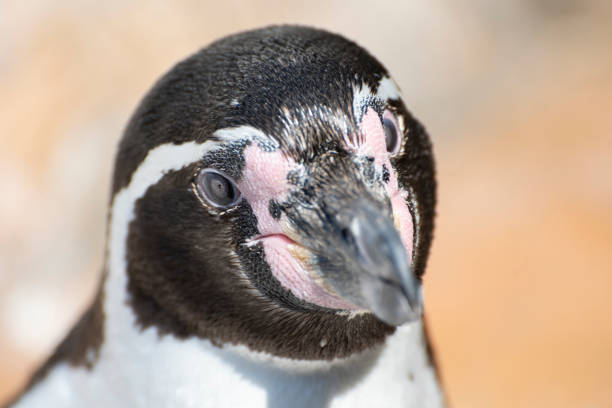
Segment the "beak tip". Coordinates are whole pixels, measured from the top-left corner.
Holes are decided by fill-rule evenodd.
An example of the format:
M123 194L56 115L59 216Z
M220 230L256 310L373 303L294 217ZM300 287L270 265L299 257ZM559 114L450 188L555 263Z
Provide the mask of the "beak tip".
M397 326L418 320L423 313L422 300L419 287L412 294L415 296L409 296L402 290L398 286L378 283L375 296L366 296L367 300L368 308L378 319L392 326Z
M378 319L391 326L400 326L407 323L413 322L419 319L421 315L421 311L405 310L396 310L391 313L373 313Z

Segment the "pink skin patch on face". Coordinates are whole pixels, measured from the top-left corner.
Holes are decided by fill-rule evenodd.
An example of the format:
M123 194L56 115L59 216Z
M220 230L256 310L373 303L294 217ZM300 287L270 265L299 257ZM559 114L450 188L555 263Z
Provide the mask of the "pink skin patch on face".
M279 151L268 152L261 149L256 143L252 143L244 150L245 164L241 180L237 183L243 197L250 205L257 219L260 235L253 238L252 243L262 242L265 256L272 273L282 286L292 292L296 297L313 304L334 309L353 310L358 309L355 305L329 292L316 282L317 277L307 271L308 251L287 236L283 227L283 216L279 219L275 219L269 211L270 200L283 201L287 196L291 187L287 181L287 175L290 170L297 168L297 164L292 160L287 158Z
M249 244L262 243L266 259L274 276L282 286L304 301L324 307L343 310L359 310L360 308L335 294L316 273L308 269L309 252L291 239L287 234L286 220L282 214L280 219L275 219L270 212L270 200L281 202L287 197L292 187L287 181L288 172L299 167L294 161L286 157L279 151L264 151L255 143L251 143L244 151L245 165L241 179L237 184L244 199L248 201L258 221L259 236L253 238ZM374 162L380 172L384 164L388 168L390 179L384 186L391 201L395 224L410 259L413 251L413 224L411 214L406 203L407 192L400 188L397 178L390 161L390 154L387 150L384 128L376 111L369 107L361 122L362 138L359 145L352 147L357 154L374 157ZM399 130L395 117L388 110L384 115L394 122Z
M361 122L360 127L365 139L357 148L357 154L374 157L374 161L379 170L385 165L390 174L389 182L384 186L391 201L395 224L410 259L411 259L413 250L413 233L414 229L413 225L412 216L406 203L407 192L399 187L397 177L389 159L391 155L387 150L385 134L381 120L376 111L372 108L368 108ZM400 129L394 116L391 112L385 110L384 117L393 121L398 131Z

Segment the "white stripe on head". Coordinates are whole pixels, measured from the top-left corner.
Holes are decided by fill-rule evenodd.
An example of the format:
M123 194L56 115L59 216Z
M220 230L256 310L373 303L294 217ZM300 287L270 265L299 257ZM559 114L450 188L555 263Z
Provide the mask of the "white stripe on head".
M397 85L393 79L389 77L383 77L380 81L377 90L376 96L381 99L386 101L392 99L400 99L401 95L399 89Z
M377 90L376 96L381 99L385 101L393 100L397 100L401 99L401 93L398 86L392 78L388 77L383 77L380 81ZM405 126L404 119L403 115L396 115L396 118L400 127L400 129L403 133L405 130Z
M267 147L270 149L275 150L280 147L279 142L260 130L254 127L246 125L236 127L219 129L212 135L225 143L238 142L244 140L250 140L255 141L263 147L261 148Z
M116 316L122 315L117 308L124 308L127 300L127 255L126 251L129 226L135 215L134 210L136 202L145 194L148 188L159 182L164 175L170 171L179 170L201 160L205 154L220 147L221 143L214 141L207 141L200 144L193 142L188 142L178 145L171 143L160 145L151 150L133 173L129 184L118 192L113 199L111 208L108 238L107 257L108 276L105 285L105 311L107 315ZM114 330L121 331L122 327L117 327L113 319L109 319L106 330L110 331L109 336L113 336L117 334ZM133 321L120 323L132 325Z
M389 100L396 99L400 99L401 97L400 91L394 81L388 77L383 77L380 81L375 94L370 87L365 83L363 83L358 86L354 87L353 106L353 111L355 115L358 115L357 122L361 121L361 116L364 112L364 105L369 101L367 100L376 99L385 103Z
M272 149L278 148L278 142L261 131L251 126L239 126L239 127L219 129L212 135L219 140L209 140L203 143L187 142L179 145L171 143L161 145L150 150L145 158L133 173L129 184L116 194L111 205L107 253L107 260L108 276L105 285L105 310L107 314L116 316L123 315L117 308L123 308L128 299L127 282L127 255L126 251L129 226L135 215L134 211L136 202L145 195L148 188L159 182L164 175L171 171L179 170L202 160L206 154L221 148L229 143L245 140L251 140ZM113 325L110 321L108 329L113 336ZM122 324L133 325L133 320ZM117 331L122 329L116 326Z
M373 97L372 91L368 85L364 83L354 87L353 94L353 112L355 116L357 123L361 123L361 117L364 109L364 105L368 102L367 101Z

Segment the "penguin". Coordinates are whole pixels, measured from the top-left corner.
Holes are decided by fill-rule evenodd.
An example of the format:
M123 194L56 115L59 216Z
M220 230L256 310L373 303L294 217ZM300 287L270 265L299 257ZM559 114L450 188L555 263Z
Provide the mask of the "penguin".
M177 64L154 85L131 117L117 149L107 224L107 236L101 285L90 307L21 393L8 406L20 408L41 407L369 407L443 407L445 401L423 320L422 279L432 239L436 188L431 142L425 129L405 107L397 86L385 68L363 48L339 35L303 26L275 26L226 36Z

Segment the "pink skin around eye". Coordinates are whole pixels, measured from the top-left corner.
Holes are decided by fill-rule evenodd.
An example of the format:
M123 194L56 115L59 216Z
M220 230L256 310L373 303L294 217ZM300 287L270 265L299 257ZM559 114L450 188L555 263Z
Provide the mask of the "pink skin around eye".
M269 209L271 199L281 202L287 197L292 186L287 183L287 173L298 166L294 161L286 157L279 151L265 152L254 142L246 148L244 153L245 163L241 180L237 183L243 197L247 200L257 218L259 234L252 242L262 242L265 256L272 273L282 286L290 291L297 297L310 303L329 308L344 310L355 310L360 309L347 300L338 297L323 289L309 272L301 259L296 258L295 254L300 252L299 246L284 234L282 225L283 219L274 219ZM385 187L391 200L396 225L409 256L412 254L412 241L413 227L411 215L405 201L407 193L400 189L387 152L383 126L376 112L370 108L363 117L360 128L365 137L363 143L356 147L356 153L374 157L380 172L385 164L390 174L390 179Z
M365 141L357 147L357 153L360 154L375 157L375 165L382 167L384 164L390 173L390 179L385 187L391 200L395 222L410 260L413 250L413 226L412 217L406 203L407 192L399 187L397 178L390 161L390 154L387 150L385 134L383 126L377 112L372 108L368 108L361 122L361 130L365 137ZM399 127L395 118L391 112L385 110L384 117L392 120L398 130Z

